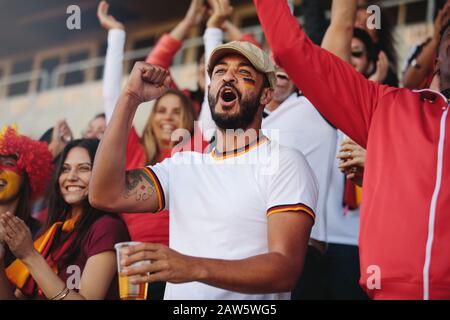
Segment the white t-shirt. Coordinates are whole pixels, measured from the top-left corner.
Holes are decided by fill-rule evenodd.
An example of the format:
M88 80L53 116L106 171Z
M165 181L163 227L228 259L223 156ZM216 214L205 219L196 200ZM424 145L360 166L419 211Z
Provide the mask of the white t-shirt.
M327 203L327 228L328 242L330 243L352 245L358 245L360 214L359 209L355 210L350 210L344 214L343 199L345 184L345 175L338 169L339 161L340 160L336 159L332 171L332 175ZM338 145L335 151L336 155L339 151L339 145L344 139L344 134L340 131L338 131Z
M273 141L276 141L282 145L296 149L303 153L317 178L319 187L319 193L316 214L316 222L311 233L311 238L321 241L327 241L327 219L326 208L327 197L331 176L331 171L334 164L336 145L336 131L320 114L309 101L305 96L297 96L297 93L293 93L290 97L283 102L280 106L263 119L262 125L263 133Z
M264 139L233 156L218 156L215 150L208 154L202 154L194 152L181 152L150 168L156 176L161 189L156 192L162 195L161 206L170 210L170 247L183 254L199 257L231 260L242 259L261 254L268 253L268 215L290 211L297 211L301 214L314 215L317 199L317 182L304 156L296 150L279 146L277 143ZM260 294L242 294L221 289L198 282L180 284L166 283L165 299L240 299L247 300L290 299L290 293Z

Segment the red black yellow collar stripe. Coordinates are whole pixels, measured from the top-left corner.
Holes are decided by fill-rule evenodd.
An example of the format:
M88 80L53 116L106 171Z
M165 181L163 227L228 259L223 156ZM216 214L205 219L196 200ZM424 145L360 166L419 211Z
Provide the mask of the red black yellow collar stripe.
M315 220L315 214L313 210L309 207L304 204L300 203L296 204L284 205L280 205L272 207L268 210L267 211L267 215L268 217L273 214L287 212L303 212L307 214L314 220Z
M216 148L214 148L211 154L213 158L217 160L221 160L233 157L236 157L246 153L255 148L268 141L270 140L265 136L261 136L257 138L257 139L245 146L234 150L227 151L224 153L218 152Z
M155 173L150 168L146 167L142 169L152 181L155 186L156 191L158 199L158 210L155 212L159 212L162 211L165 207L165 201L164 192L159 180Z

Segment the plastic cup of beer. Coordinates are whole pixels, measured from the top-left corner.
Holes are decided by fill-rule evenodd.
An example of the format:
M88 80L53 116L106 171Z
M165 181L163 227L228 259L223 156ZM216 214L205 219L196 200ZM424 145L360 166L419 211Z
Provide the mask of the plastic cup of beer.
M121 264L121 260L123 259L123 255L122 251L124 248L141 244L141 242L122 242L115 245L117 259L117 263L119 282L119 294L121 300L146 300L147 296L148 283L138 284L133 284L131 281L136 278L140 278L137 275L133 276L126 276L122 274L123 268ZM141 266L141 265L151 263L150 261L141 261L133 264L128 267L132 267Z

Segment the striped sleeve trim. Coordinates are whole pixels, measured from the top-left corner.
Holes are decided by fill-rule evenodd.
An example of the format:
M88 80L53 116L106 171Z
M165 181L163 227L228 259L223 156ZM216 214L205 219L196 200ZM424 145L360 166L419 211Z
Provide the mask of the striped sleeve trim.
M159 212L162 211L165 207L165 201L164 192L161 185L159 180L155 173L150 168L146 167L142 169L146 174L152 181L155 186L156 191L158 199L158 210L155 212Z
M286 212L303 212L307 214L314 220L315 220L315 214L313 210L309 207L301 203L297 204L285 205L281 205L272 207L267 211L267 215L268 217L274 214Z

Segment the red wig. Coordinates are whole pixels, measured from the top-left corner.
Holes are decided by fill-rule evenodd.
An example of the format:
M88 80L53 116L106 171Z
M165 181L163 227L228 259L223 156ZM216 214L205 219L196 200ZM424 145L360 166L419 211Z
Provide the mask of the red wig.
M0 134L0 155L8 156L9 155L13 155L17 156L17 165L18 169L27 173L33 193L39 194L44 191L50 179L53 170L52 159L53 159L52 155L48 149L47 143L32 140L28 137L21 135L12 127L5 127Z

